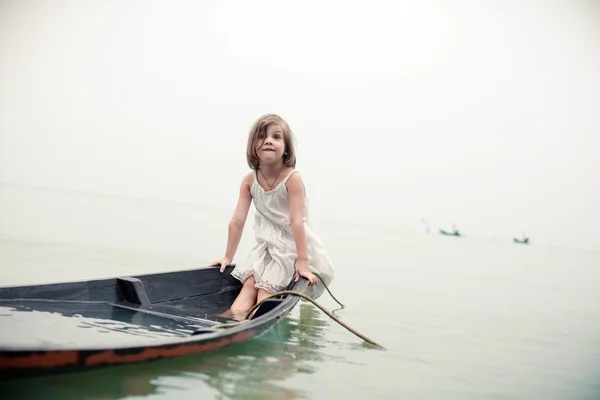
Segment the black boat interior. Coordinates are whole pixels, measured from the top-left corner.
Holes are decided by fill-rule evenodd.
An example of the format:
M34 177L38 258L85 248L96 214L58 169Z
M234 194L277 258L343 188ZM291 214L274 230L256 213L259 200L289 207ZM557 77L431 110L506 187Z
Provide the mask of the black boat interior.
M214 332L210 327L216 324L237 322L231 318L222 315L230 306L241 289L241 283L229 275L234 266L229 266L222 275L216 268L156 274L133 277L124 277L82 282L0 288L0 320L21 313L51 314L62 317L79 318L79 324L97 325L102 324L102 328L107 330L116 329L122 331L124 326L132 326L143 327L145 333L167 333L177 336L186 336ZM269 299L256 313L253 319L273 309L283 299ZM140 333L130 329L131 334ZM57 324L48 320L46 324ZM36 330L41 326L36 324Z

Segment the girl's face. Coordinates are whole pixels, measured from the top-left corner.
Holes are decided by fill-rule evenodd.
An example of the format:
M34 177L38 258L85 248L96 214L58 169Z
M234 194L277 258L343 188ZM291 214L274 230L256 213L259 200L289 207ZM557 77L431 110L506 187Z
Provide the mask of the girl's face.
M256 143L256 152L261 163L262 164L272 164L282 160L285 150L284 133L282 128L277 124L270 124L267 128L265 133L260 135Z

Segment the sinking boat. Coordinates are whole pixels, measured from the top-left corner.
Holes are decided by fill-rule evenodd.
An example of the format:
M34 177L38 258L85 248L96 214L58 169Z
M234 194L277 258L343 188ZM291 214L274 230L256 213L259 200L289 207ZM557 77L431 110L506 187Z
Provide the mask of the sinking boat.
M0 372L3 377L64 372L142 362L207 352L252 339L269 331L292 310L300 298L290 294L267 299L256 311L251 318L241 323L225 314L241 289L241 283L229 274L235 266L230 264L222 274L216 267L134 276L128 276L86 281L0 288ZM307 293L308 281L302 278L287 288L302 293Z

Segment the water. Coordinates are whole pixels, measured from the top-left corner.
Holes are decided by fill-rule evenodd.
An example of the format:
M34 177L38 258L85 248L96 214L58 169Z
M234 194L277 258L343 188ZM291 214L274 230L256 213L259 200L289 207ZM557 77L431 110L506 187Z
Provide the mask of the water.
M373 349L308 303L302 303L269 334L243 344L202 355L61 376L2 382L0 390L14 398L51 398L72 399L130 399L143 397L153 399L205 398L226 399L330 399L334 398L411 399L600 399L600 252L511 243L466 237L457 238L406 231L399 228L317 221L317 228L330 249L338 274L330 290L346 307L336 313L345 323L386 347L385 351ZM27 188L2 187L0 193L0 215L2 239L0 243L0 282L5 285L78 280L126 274L174 270L202 266L220 256L225 244L228 210ZM236 260L241 263L253 239L247 229ZM329 310L339 307L325 292L318 301ZM67 327L57 323L55 333ZM109 338L114 332L99 332Z
M47 349L76 348L104 348L117 345L125 347L147 343L162 339L186 337L203 326L190 322L176 321L96 302L63 302L57 301L50 305L55 310L75 310L70 312L58 311L45 311L49 305L40 301L28 301L21 304L6 304L11 302L0 301L0 326L4 327L0 333L0 342L3 347L34 348L40 346Z

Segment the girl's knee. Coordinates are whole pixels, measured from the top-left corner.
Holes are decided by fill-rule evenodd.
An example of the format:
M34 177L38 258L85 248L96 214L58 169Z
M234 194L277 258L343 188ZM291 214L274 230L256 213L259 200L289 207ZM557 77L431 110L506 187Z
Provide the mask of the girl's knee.
M255 283L256 283L254 275L252 275L248 278L247 278L243 285L243 286L247 287L249 286L253 288L255 287Z

